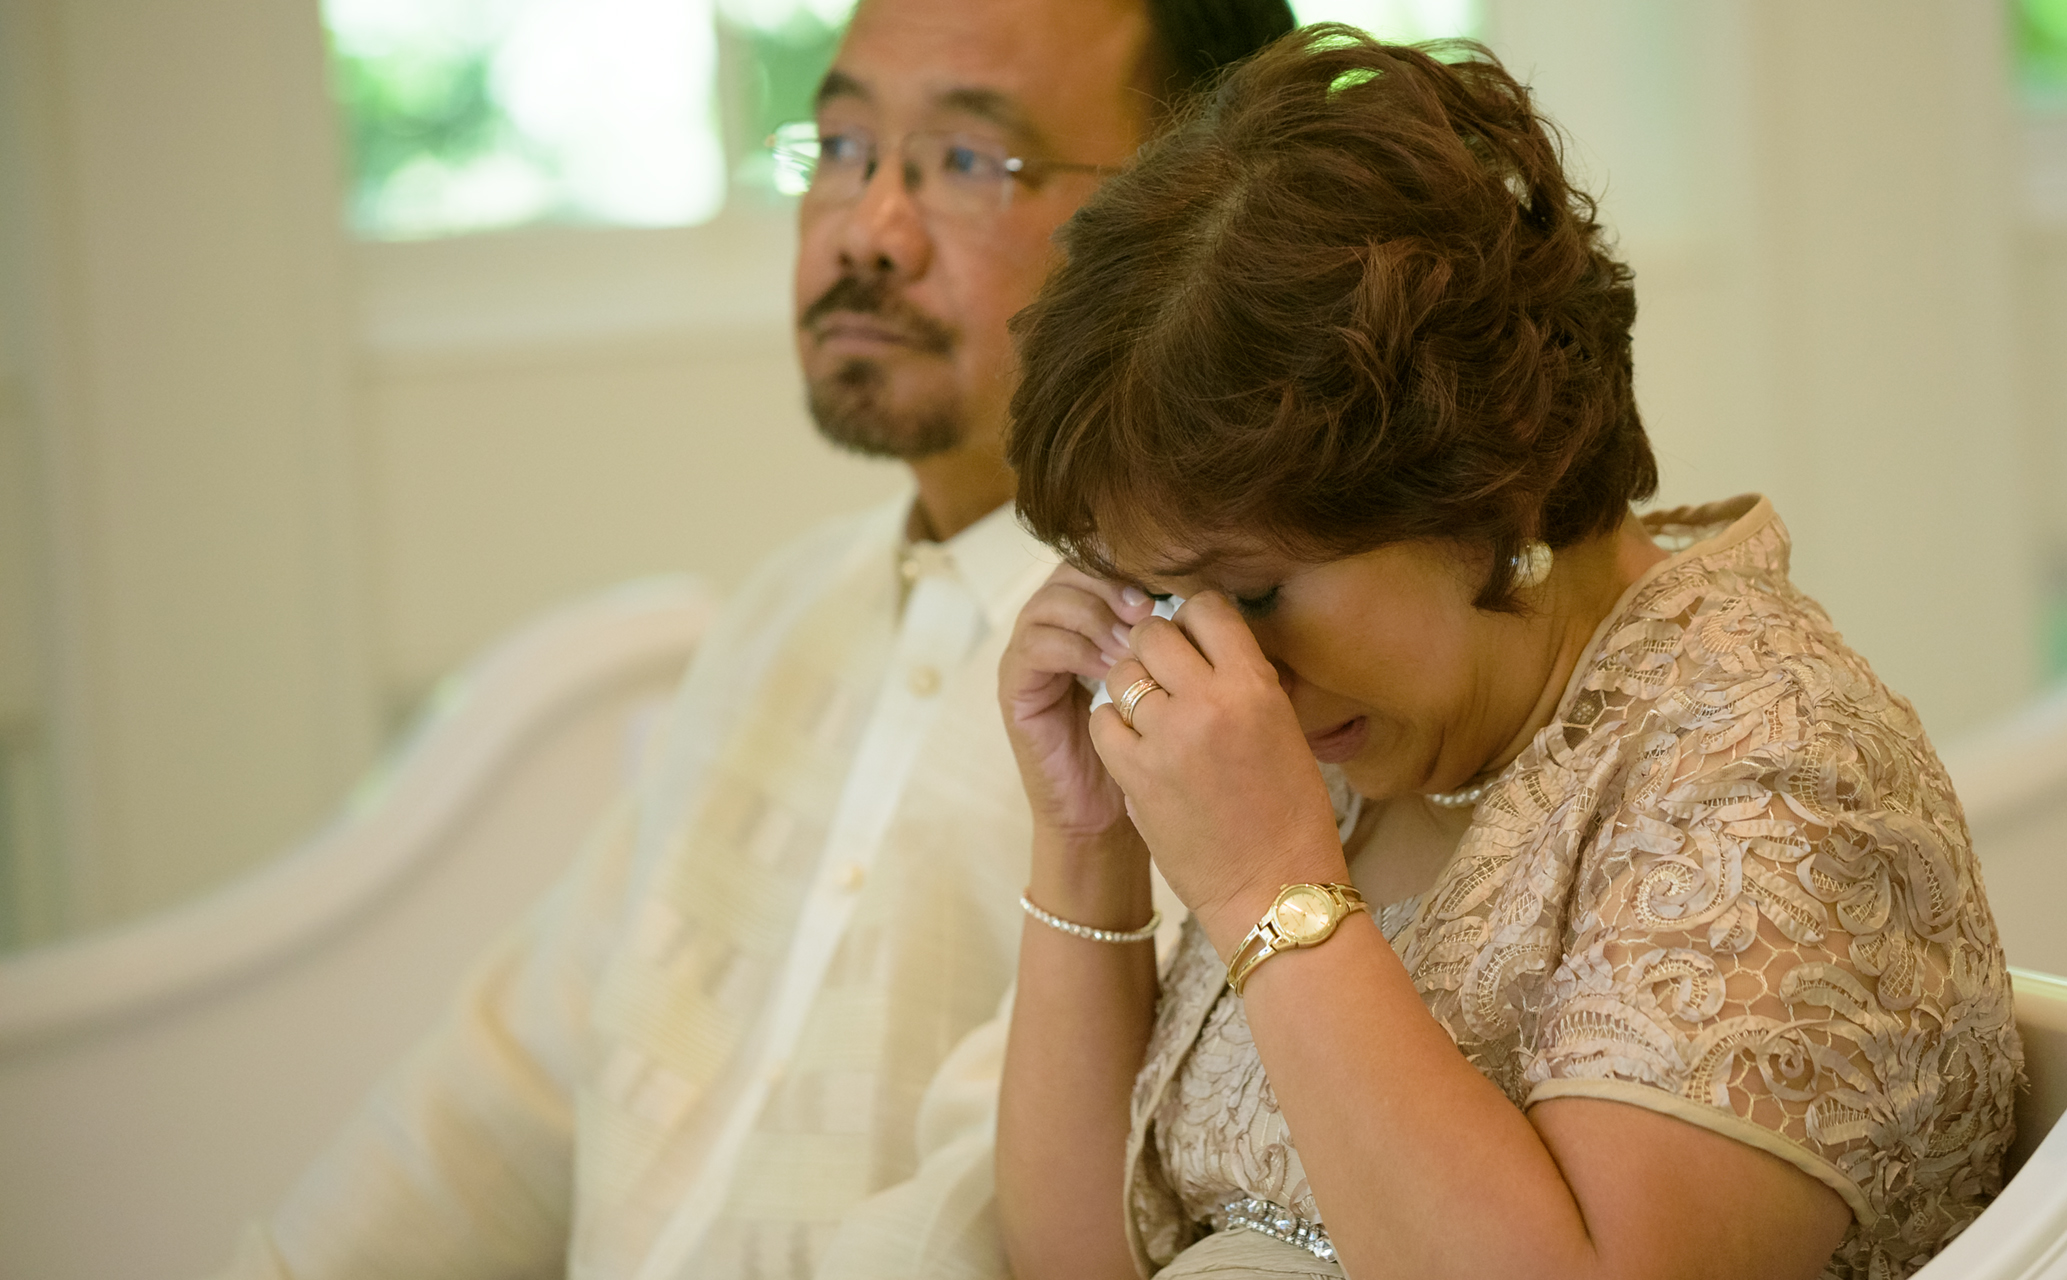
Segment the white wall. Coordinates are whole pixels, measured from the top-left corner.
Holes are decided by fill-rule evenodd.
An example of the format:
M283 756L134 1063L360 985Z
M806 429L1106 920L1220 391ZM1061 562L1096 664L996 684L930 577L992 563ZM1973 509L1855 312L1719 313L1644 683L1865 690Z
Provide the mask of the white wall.
M787 342L788 225L779 213L672 232L543 231L412 245L348 245L338 230L339 165L312 0L0 0L0 469L0 762L62 840L4 887L45 933L118 919L191 893L265 857L318 820L393 720L467 653L563 596L654 570L689 569L731 586L763 549L811 520L891 493L896 469L832 454L806 423ZM1639 274L1639 391L1673 502L1768 491L1797 534L1797 576L1944 740L2020 702L2036 684L2035 613L2047 564L2066 564L2067 222L2020 213L1999 6L1992 0L1493 0L1489 37L1572 133Z
M262 857L308 823L368 759L374 728L353 556L359 505L349 477L350 423L343 394L347 336L335 219L335 161L314 7L233 0L10 0L4 11L9 172L9 332L17 339L18 399L38 501L26 519L41 562L30 609L38 622L37 668L60 833L48 920L71 929L147 908Z
M2019 353L2016 286L2032 243L2019 240L2006 34L1994 0L1715 0L1701 4L1627 0L1510 0L1492 6L1490 40L1572 135L1637 272L1639 399L1664 470L1663 501L1699 501L1753 488L1770 494L1795 535L1795 576L1942 740L2019 704L2037 681L2038 515L2054 498L2027 483L2028 427L2062 436L2063 421L2025 422L2019 384L2052 374L2041 352ZM2067 295L2041 303L2067 315Z
M900 468L836 453L819 442L809 422L789 338L790 213L786 210L735 213L707 226L677 231L534 231L439 242L361 245L355 252L361 310L360 419L376 516L368 552L378 596L377 660L390 706L403 706L489 638L560 598L629 576L688 568L729 590L770 547L815 520L889 496L902 481Z
M2025 449L2023 459L2028 488L2035 496L2032 513L2046 595L2054 615L2050 620L2054 670L2067 663L2067 559L2067 185L2058 204L2028 200L2027 215L2018 235L2016 261L2018 391L2021 401ZM2067 118L2062 119L2050 142L2063 171L2067 171Z

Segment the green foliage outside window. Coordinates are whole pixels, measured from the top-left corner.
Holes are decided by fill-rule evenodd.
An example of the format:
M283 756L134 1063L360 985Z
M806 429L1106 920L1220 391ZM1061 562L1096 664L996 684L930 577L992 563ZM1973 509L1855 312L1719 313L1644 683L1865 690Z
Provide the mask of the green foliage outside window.
M733 17L721 8L718 22L722 89L725 102L726 152L730 159L735 193L772 198L776 191L772 158L763 144L778 124L810 117L817 87L833 60L845 23L827 20L814 11L798 6L785 19L772 24Z
M773 164L762 144L779 123L809 117L815 90L837 49L853 0L373 0L323 0L332 42L332 77L351 153L350 222L361 236L377 239L448 235L547 221L615 225L681 225L711 217L724 202L778 203ZM1294 0L1300 21L1343 20L1406 41L1476 33L1479 0Z
M352 222L361 227L378 226L382 195L407 167L429 163L445 170L458 170L502 147L521 144L489 90L489 60L483 50L406 50L370 55L332 51L333 89L343 113L352 161Z
M2026 99L2036 107L2067 110L2067 0L2013 0L2013 28L2019 75Z
M724 200L726 162L719 129L718 47L709 0L323 0L332 56L332 80L352 158L350 220L360 235L380 239L456 234L544 221L637 226L685 225L712 217Z

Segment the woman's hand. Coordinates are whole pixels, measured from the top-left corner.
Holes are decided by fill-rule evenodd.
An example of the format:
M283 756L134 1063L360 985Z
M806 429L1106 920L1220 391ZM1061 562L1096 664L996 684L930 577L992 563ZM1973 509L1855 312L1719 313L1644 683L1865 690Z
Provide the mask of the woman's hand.
M1286 882L1346 882L1348 873L1326 787L1277 674L1231 601L1217 592L1203 592L1187 600L1174 622L1152 617L1133 628L1130 658L1115 665L1106 677L1115 697L1146 673L1163 687L1140 698L1130 729L1112 706L1099 708L1088 729L1104 765L1128 798L1131 815L1168 883L1194 912L1223 956L1239 943Z
M1038 828L1071 844L1099 841L1126 820L1124 798L1093 747L1086 716L1090 695L1076 679L1104 680L1112 663L1130 655L1122 631L1152 614L1153 600L1139 588L1097 579L1065 565L1024 606L1000 666L999 694L1002 711Z
M1132 1276L1122 1194L1131 1086L1145 1054L1157 993L1155 948L1147 941L1116 945L1073 936L1030 918L1024 926L997 1122L996 1183L999 1226L1014 1275L1033 1277ZM1124 631L1152 613L1152 600L1137 588L1101 581L1065 566L1032 597L1022 612L1000 666L1000 702L1035 818L1029 897L1069 922L1128 931L1149 920L1152 909L1148 853L1126 815L1125 800L1094 749L1087 725L1089 695L1076 678L1102 679L1127 649Z

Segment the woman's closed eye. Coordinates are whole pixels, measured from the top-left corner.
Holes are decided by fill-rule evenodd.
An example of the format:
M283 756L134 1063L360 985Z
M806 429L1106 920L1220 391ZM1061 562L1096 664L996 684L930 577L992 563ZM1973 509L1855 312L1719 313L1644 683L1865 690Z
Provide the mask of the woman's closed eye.
M1273 586L1266 591L1251 595L1233 594L1232 598L1242 616L1246 619L1259 619L1269 614L1277 604L1280 588Z

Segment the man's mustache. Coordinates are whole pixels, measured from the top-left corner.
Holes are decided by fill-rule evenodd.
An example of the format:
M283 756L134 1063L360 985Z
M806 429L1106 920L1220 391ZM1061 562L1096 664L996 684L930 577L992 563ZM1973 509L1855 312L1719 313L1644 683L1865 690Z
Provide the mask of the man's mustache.
M871 282L852 275L844 275L803 311L799 319L799 326L810 331L829 314L842 313L875 316L902 333L918 348L931 354L947 355L958 341L958 332L951 326L891 294L887 283L879 280Z

